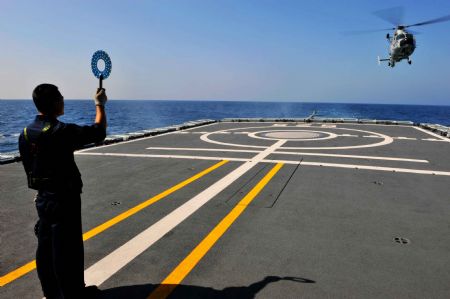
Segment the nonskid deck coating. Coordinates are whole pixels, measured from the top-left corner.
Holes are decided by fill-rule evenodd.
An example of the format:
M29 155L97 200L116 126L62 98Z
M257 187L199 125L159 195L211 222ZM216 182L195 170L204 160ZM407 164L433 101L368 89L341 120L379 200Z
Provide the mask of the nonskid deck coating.
M83 225L86 232L148 200L224 160L229 161L133 214L119 221L85 242L85 263L87 282L101 282L102 298L147 298L185 260L216 226L258 185L262 188L240 214L176 284L169 298L428 298L450 298L450 266L448 229L449 225L450 139L409 126L392 126L349 124L255 123L219 123L137 140L84 150L77 153L76 159L82 173L85 187L83 195ZM21 164L1 165L2 217L2 246L0 275L4 275L33 260L36 242L31 230L36 220L31 191L26 189ZM39 283L34 270L2 286L0 298L37 298L41 295ZM282 167L262 186L261 181L279 162ZM406 238L411 242L405 245L394 242L395 237Z

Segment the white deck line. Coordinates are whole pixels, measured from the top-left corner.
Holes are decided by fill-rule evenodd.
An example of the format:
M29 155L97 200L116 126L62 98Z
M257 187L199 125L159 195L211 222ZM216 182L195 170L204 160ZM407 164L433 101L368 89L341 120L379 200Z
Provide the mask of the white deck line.
M422 141L426 141L439 142L445 142L448 140L444 140L432 138L423 138Z
M365 138L382 138L382 137L374 135L365 135L361 137Z
M348 134L335 134L339 137L360 137L358 135Z
M291 152L277 151L273 153L276 154L298 155L309 156L313 156L334 157L348 158L361 159L379 160L394 161L414 162L419 163L429 163L429 161L427 160L414 159L404 158L389 157L371 156L352 155L338 154L315 153L303 152Z
M398 161L421 163L429 163L429 161L427 160L403 158L392 157L374 156L352 155L338 154L315 153L305 152L294 152L276 151L272 154L300 155L307 156L339 157L344 158L364 159L375 160ZM258 153L261 151L253 150L246 150L224 149L200 148L182 148L160 147L149 147L145 149L154 150L163 150L186 151L196 151L219 152L226 152L249 153Z
M408 137L404 137L401 136L397 137L392 137L393 139L400 140L417 140L417 138Z
M281 146L287 141L285 140L280 140L240 166L218 181L192 198L163 218L109 254L99 261L94 264L85 271L85 280L88 285L100 285L156 242L166 234L186 219L227 187Z
M202 151L221 152L232 152L251 153L259 153L262 151L254 150L243 150L229 149L225 149L205 148L183 148L163 147L149 147L145 149L154 150L165 150L184 151Z
M376 166L364 165L346 164L330 163L312 162L308 162L302 161L300 164L303 166L310 166L329 167L338 168L357 169L372 170L390 172L408 173L417 174L435 175L444 176L450 176L450 172L443 171L427 170L414 169L400 168L384 167ZM276 163L295 164L299 164L299 161L279 160L264 160L261 162Z
M248 158L239 158L227 157L205 156L201 156L179 155L169 155L147 154L138 154L116 153L77 153L77 155L103 156L124 157L150 158L164 158L181 159L204 160L217 160L221 161L222 160L237 161L246 162L251 160Z
M418 127L414 127L415 129L423 132L427 134L440 139L447 142L450 142L450 139L439 135L435 133L429 131L425 129Z
M76 151L75 153L80 153L101 148L111 147L112 146L121 145L134 142L139 141L145 140L168 135L175 134L180 131L171 131L173 132L169 132L151 136L139 138L134 139L115 143L111 144L92 147ZM188 131L209 126L217 124L217 122L209 124L196 126L191 128L185 129L182 130L184 131Z

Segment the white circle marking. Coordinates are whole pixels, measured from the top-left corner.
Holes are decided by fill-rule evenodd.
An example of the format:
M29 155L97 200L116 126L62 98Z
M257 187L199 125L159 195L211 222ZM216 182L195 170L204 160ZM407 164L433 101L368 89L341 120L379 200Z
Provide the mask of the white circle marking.
M355 129L341 128L331 128L334 130L340 130L355 131L364 133L368 134L377 135L385 140L375 143L362 145L349 146L333 147L283 147L279 149L290 149L315 150L348 149L365 148L376 147L389 144L394 141L392 137L379 133L368 131ZM276 127L270 126L260 126L256 127L252 127L236 128L220 130L213 132L206 133L200 136L200 139L206 142L221 145L237 147L258 148L266 149L269 146L264 146L248 145L229 143L217 141L209 139L209 136L215 134L223 132L239 130L255 129L266 128L272 128L275 130L279 130L281 129Z

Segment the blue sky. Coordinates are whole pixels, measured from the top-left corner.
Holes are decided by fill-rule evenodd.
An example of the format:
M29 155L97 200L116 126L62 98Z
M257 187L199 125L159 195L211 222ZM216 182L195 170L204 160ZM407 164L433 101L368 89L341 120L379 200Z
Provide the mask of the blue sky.
M111 99L239 100L398 103L450 105L450 22L426 26L416 29L422 33L416 37L418 46L412 58L414 64L410 66L403 61L393 69L376 64L376 55L387 56L388 46L384 32L352 36L341 35L342 31L391 27L388 23L372 15L373 11L399 5L406 6L405 23L413 23L450 14L449 0L427 1L376 1L354 0L348 1L222 0L149 1L2 1L0 16L0 99L30 98L32 89L39 83L48 82L58 85L66 99L90 98L98 83L90 71L90 57L98 49L105 49L110 55L114 66L111 75L104 84Z

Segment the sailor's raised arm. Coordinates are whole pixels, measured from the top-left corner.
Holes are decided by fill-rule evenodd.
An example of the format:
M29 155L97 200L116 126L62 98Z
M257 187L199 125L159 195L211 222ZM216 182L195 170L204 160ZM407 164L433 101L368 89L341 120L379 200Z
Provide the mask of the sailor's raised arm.
M107 124L107 120L106 113L104 107L107 101L107 98L106 93L104 88L99 88L94 96L94 100L96 105L96 111L95 124L97 124L102 125L106 130Z

